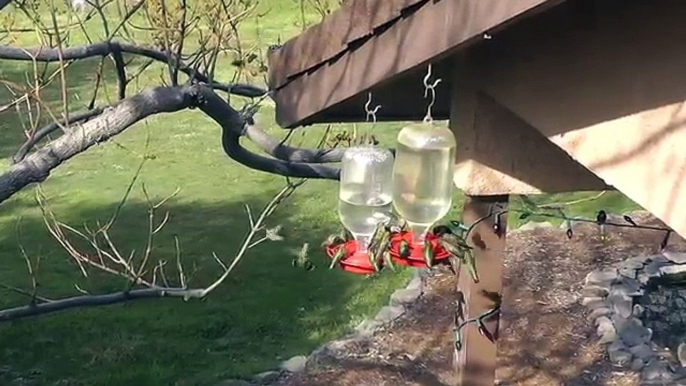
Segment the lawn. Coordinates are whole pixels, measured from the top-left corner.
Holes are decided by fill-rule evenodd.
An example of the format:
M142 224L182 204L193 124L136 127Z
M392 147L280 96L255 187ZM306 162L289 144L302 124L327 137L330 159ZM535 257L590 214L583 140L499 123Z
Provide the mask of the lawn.
M285 241L266 242L250 250L233 276L203 301L151 300L94 309L77 310L0 325L0 385L212 385L225 378L242 377L266 370L288 357L309 352L327 340L340 336L386 303L391 291L409 280L409 269L366 278L329 270L318 245L329 233L337 231L337 184L330 181L309 181L269 219L269 226L282 225ZM226 157L220 148L219 127L196 110L156 116L134 126L113 140L93 148L59 167L42 186L50 207L62 221L77 227L107 219L118 204L143 156L155 155L146 164L128 202L121 213L114 234L115 243L124 251L143 249L147 216L141 182L155 199L161 199L180 187L180 193L167 204L171 219L154 246L157 257L174 258L173 236L179 236L185 264L200 267L193 278L198 284L209 283L218 273L211 252L228 261L236 252L249 230L244 205L259 211L284 184L282 178L244 168ZM32 259L42 259L38 275L42 295L55 298L79 294L74 286L95 294L122 289L123 282L95 272L84 278L44 227L31 187L0 205L0 283L28 289L31 283L19 248L20 244ZM299 33L300 10L294 0L268 0L271 11L260 20L260 36L266 45ZM99 60L89 60L69 68L70 104L81 107L88 98ZM0 171L5 168L22 139L19 120L13 112L0 114ZM611 211L623 211L635 205L618 193L607 193L599 200L570 207L569 213L590 215L601 206ZM311 258L317 268L310 272L291 266L292 253L307 241L313 247ZM22 82L28 66L24 63L0 62L0 78ZM378 124L372 129L385 146L393 146L400 124ZM257 119L276 137L286 134L273 123L273 107L266 104ZM1 289L0 306L4 308L26 304L26 298ZM309 128L296 141L313 146L324 132L322 125ZM574 200L594 193L540 196L542 202ZM43 96L51 106L59 107L59 88L49 88ZM255 22L244 24L246 41L257 41ZM154 71L140 82L139 88L154 84L160 75ZM457 191L450 216L457 216L462 199ZM34 34L19 34L19 43L34 43ZM232 69L228 66L218 70L218 77L230 77ZM111 94L115 88L111 68L106 81ZM317 18L312 10L306 10L309 22ZM72 44L86 40L75 33ZM337 125L334 130L349 130L347 125ZM0 102L9 97L0 90Z

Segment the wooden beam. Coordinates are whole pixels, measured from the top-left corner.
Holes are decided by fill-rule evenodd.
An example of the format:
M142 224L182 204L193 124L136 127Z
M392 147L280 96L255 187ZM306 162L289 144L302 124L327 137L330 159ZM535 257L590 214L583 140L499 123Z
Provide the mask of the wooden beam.
M458 300L461 316L459 322L476 317L499 306L502 292L503 254L506 242L507 222L507 214L493 215L484 220L484 217L499 210L506 210L508 205L508 196L467 196L463 210L463 223L468 224L479 222L471 233L468 241L474 248L476 267L479 278L478 284L462 267L458 283ZM500 312L485 320L486 329L492 334L494 341L490 341L487 336L479 332L477 325L473 323L466 325L461 334L462 348L455 351L455 363L457 367L458 385L467 386L493 386L495 379L497 344Z
M454 175L454 184L466 194L486 196L508 194L532 194L611 189L604 182L550 141L533 127L484 93L480 92L482 75L479 66L467 55L456 55L453 64L450 126L457 139L456 164Z
M595 24L589 27L585 21L588 14L582 10L575 13L563 6L552 10L543 18L532 20L502 33L489 44L476 51L474 59L481 73L481 91L534 128L588 169L664 222L682 236L686 238L686 158L683 153L686 142L686 69L686 24L682 21L686 10L686 2L677 0L645 1L608 0L592 2L595 8ZM640 28L635 23L641 19Z
M276 121L281 127L292 128L302 125L337 120L337 116L326 118L328 109L395 79L430 62L435 62L466 46L482 40L483 32L494 33L524 19L560 3L564 0L448 0L428 2L409 17L395 18L396 22L369 32L367 39L349 40L361 36L356 24L366 25L365 20L354 17L356 7L362 6L372 11L381 10L381 4L392 2L388 0L366 1L356 0L347 3L318 26L311 28L279 49L269 52L269 82L276 105ZM415 119L421 119L426 111L423 105L415 110ZM353 105L349 108L359 112L359 122L364 119L362 106ZM385 105L382 111L393 111L396 106Z

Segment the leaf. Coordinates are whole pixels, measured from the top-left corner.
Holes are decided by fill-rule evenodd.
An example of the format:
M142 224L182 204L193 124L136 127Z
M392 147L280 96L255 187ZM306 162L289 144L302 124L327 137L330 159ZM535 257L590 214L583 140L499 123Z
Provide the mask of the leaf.
M494 337L488 329L481 318L479 318L478 320L477 318L478 329L479 333L483 336L487 338L490 342L494 342L495 341Z
M433 228L432 233L437 236L441 236L445 234L452 234L452 232L449 227L448 227L444 225L440 225Z
M671 230L667 231L665 236L662 241L660 245L661 250L663 250L667 247L671 234Z
M400 242L399 249L399 253L400 257L405 258L409 257L410 253L409 243L405 240L401 240Z
M345 247L346 246L343 245L339 246L336 252L333 257L329 267L329 269L333 269L343 258L345 254Z
M607 214L605 210L600 210L597 215L596 218L597 225L598 224L605 224L607 221Z
M625 221L634 226L637 226L636 222L629 216L628 215L624 215L623 218Z
M284 240L284 237L279 234L280 231L282 227L281 225L277 225L276 227L272 228L266 230L266 234L265 237L270 240L273 241L280 241Z
M431 245L432 244L427 241L425 242L424 251L424 260L426 265L430 268L433 266L434 258L434 253L433 249Z
M525 206L529 207L531 209L538 209L538 204L537 204L526 195L519 195Z
M531 213L529 212L523 212L521 215L520 213L519 220L524 220L530 217L531 215Z
M456 328L454 332L454 347L456 351L461 351L462 349L462 344L461 333L459 329L460 328Z
M384 261L384 265L387 266L394 272L396 272L394 263L393 263L391 255L389 251L385 251L383 255Z

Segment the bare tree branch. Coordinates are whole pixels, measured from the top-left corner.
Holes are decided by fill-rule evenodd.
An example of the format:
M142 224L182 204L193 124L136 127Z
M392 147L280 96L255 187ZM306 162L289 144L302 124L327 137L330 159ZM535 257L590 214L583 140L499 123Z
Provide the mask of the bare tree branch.
M46 62L55 62L60 61L60 50L62 60L67 61L83 59L94 57L111 55L115 51L143 56L164 63L170 62L174 65L178 65L178 69L190 77L204 83L211 83L213 88L237 95L253 98L263 96L267 91L252 85L239 85L218 83L207 76L195 70L177 59L175 55L149 48L142 47L126 43L121 43L113 41L108 41L81 46L69 47L62 50L44 47L30 48L18 48L0 45L0 59Z
M13 163L17 163L23 160L29 152L39 141L59 128L63 125L65 125L67 120L72 125L89 119L102 113L105 110L102 108L98 108L91 110L69 116L68 118L61 122L53 122L36 131L31 138L24 143L13 157Z
M126 87L128 82L126 73L124 60L120 49L119 49L118 45L114 45L111 49L111 55L115 65L118 81L118 97L120 100L126 98Z
M203 289L188 289L159 287L133 290L119 293L100 295L88 295L78 296L32 305L21 306L0 311L0 322L4 322L32 316L36 316L55 312L73 308L81 308L108 305L136 300L170 297L180 297L185 299L194 298L199 298L203 296Z
M329 163L340 162L345 151L345 148L323 149L305 149L292 147L284 144L280 141L278 141L265 132L254 125L247 125L245 131L246 137L259 146L264 151L268 154L276 158L289 162L324 163Z
M209 88L202 85L188 85L177 87L157 87L123 100L111 107L103 110L101 114L80 125L73 127L65 134L11 166L4 174L0 175L0 203L24 187L32 183L44 181L53 169L74 156L101 142L105 141L139 121L151 115L182 110L191 107L197 107L220 125L222 129L222 146L229 157L250 168L279 175L301 178L339 179L340 169L302 162L293 162L268 158L252 153L240 144L240 137L246 133L246 119ZM258 135L257 128L253 128L253 137L267 138ZM293 149L289 149L294 154L300 154Z
M159 87L146 90L111 107L104 110L102 114L66 133L49 144L10 167L4 174L0 175L0 203L24 187L32 183L44 181L53 169L74 156L86 150L96 144L104 141L121 132L135 123L151 115L160 113L178 111L197 104L197 90L192 86L184 86L179 88Z
M245 134L246 122L243 116L208 88L203 87L199 89L201 101L198 108L217 122L222 128L222 146L229 157L250 168L278 175L300 178L329 179L339 180L340 175L340 169L319 165L300 162L293 162L271 159L252 153L240 145L240 137Z

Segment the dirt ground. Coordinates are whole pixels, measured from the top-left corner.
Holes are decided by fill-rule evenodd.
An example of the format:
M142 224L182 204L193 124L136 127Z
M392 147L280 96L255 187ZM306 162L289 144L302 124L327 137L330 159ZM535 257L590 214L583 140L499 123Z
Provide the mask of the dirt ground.
M584 277L590 271L636 255L657 253L663 233L623 228L608 229L609 241L601 242L595 225L575 224L575 236L569 241L562 230L553 228L511 232L508 236L500 339L498 343L498 357L497 384L503 386L579 386L586 385L631 386L638 385L637 374L627 369L613 367L606 359L603 346L598 344L592 323L586 318L587 312L579 302ZM451 333L456 281L449 271L442 269L428 278L425 294L396 322L375 334L369 341L347 348L345 358L314 367L279 381L278 386L384 386L389 385L426 386L454 385L456 381L452 366L452 340ZM635 214L634 219L641 224L664 225L645 214ZM671 249L686 251L686 241L672 235Z

